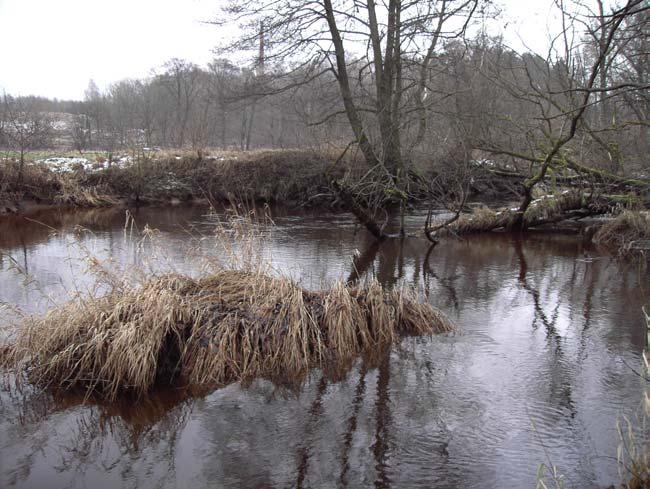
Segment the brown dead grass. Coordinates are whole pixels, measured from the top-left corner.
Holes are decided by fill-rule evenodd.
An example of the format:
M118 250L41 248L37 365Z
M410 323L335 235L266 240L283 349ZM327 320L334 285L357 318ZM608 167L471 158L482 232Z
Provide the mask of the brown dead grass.
M360 158L349 155L336 164L340 150L320 151L300 149L262 150L242 152L207 152L169 151L150 154L132 153L132 162L123 166L115 165L109 168L90 171L82 168L66 173L55 173L44 164L33 162L26 162L22 181L18 180L16 163L7 159L0 164L0 202L12 203L27 199L69 206L89 207L110 205L120 200L143 202L164 202L173 199L182 201L207 198L214 201L272 202L286 204L315 205L329 204L336 199L329 188L330 178L341 178L348 173L363 173L367 170Z
M5 365L18 374L24 373L29 382L45 388L81 390L113 400L126 393L145 394L158 385L217 386L264 377L287 383L301 381L312 367L325 367L334 363L347 364L356 355L370 355L390 345L401 336L428 334L452 330L451 324L440 312L427 304L420 303L414 292L408 289L386 291L375 281L364 287L350 288L341 283L324 292L308 292L289 279L233 270L223 270L201 279L172 275L158 277L140 287L118 290L99 298L79 299L52 310L43 316L29 318L19 330L15 341L3 355Z
M76 207L104 207L116 205L120 202L118 199L110 195L110 191L105 187L80 185L79 181L73 176L65 174L58 176L59 185L59 189L54 198L54 202L61 205Z
M28 163L25 164L23 171L22 179L19 181L18 172L18 163L12 159L4 159L0 158L0 204L5 203L12 203L19 202L23 199L30 199L45 200L50 198L58 192L59 186L57 175L46 169L43 165Z
M350 157L334 166L337 157L332 153L297 149L280 150L261 150L246 152L217 152L208 154L185 153L157 155L153 158L143 158L124 168L116 167L88 175L87 184L97 185L106 184L111 188L114 195L129 199L136 198L141 201L154 201L174 198L182 200L197 198L208 198L212 201L229 202L233 201L312 205L331 203L334 197L328 187L331 177L340 178L348 171L364 172L364 165L351 164Z
M626 255L632 253L636 250L643 249L645 244L650 249L650 217L647 212L631 211L624 211L614 219L607 222L597 231L593 238L594 242L617 250L621 254Z

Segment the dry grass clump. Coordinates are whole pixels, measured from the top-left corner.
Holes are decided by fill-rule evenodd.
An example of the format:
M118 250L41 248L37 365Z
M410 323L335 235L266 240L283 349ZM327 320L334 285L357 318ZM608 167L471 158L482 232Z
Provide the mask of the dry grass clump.
M628 254L632 253L636 250L650 249L650 217L647 212L633 211L624 211L620 215L604 224L596 233L592 239L595 243L604 245L616 249L622 254Z
M345 172L357 167L346 160L333 167L336 158L327 153L299 149L261 150L242 152L192 152L166 153L136 158L132 163L123 167L115 167L86 175L86 185L106 184L115 196L142 201L158 201L173 198L184 200L207 197L214 201L272 202L294 204L315 204L331 202L333 197L329 191L329 179L333 177L341 178ZM363 167L359 167L357 171L363 171Z
M102 207L115 205L120 201L110 195L107 191L96 186L88 186L84 185L74 177L65 175L58 176L60 188L54 198L54 202L58 204L79 207Z
M222 201L241 200L249 202L256 201L296 204L311 204L330 203L333 197L329 188L330 178L342 178L346 172L364 172L364 163L346 158L334 165L339 155L331 153L297 149L284 150L261 150L237 153L227 153L204 160L188 176L195 183L190 186L196 188L200 187L214 199Z
M114 205L118 203L118 199L110 194L114 192L106 183L100 181L93 183L88 181L88 174L82 169L69 173L59 173L54 171L45 164L30 161L25 163L22 174L19 179L17 164L10 161L0 162L0 205L4 205L11 209L17 210L25 200L75 207L101 207Z
M650 487L650 443L648 437L648 428L647 423L648 415L647 408L631 419L625 416L617 421L616 425L619 439L619 446L617 452L617 458L620 476L623 482L622 487L626 489L645 489Z
M82 391L113 400L126 393L143 394L160 385L184 385L210 387L262 377L290 383L302 380L311 367L326 367L334 363L344 364L357 355L369 355L389 345L401 336L427 334L452 330L451 324L440 312L427 304L420 303L414 292L408 289L386 291L376 282L353 288L339 284L325 292L308 292L287 278L273 278L259 273L224 269L198 280L176 274L158 277L139 287L121 287L100 298L79 299L52 310L42 317L30 317L18 331L15 341L4 353L4 363L18 375L24 374L31 383L47 388Z
M37 164L30 162L25 163L21 176L19 178L19 166L18 162L11 159L0 159L0 201L15 203L25 199L46 200L50 199L55 195L59 188L59 182L56 174L50 171L45 165Z

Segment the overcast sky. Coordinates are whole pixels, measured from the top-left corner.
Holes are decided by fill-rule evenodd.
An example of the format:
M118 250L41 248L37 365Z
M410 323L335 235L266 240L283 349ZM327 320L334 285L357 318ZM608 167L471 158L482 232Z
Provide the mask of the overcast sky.
M219 12L219 0L0 0L0 89L12 94L32 94L63 99L81 99L91 78L103 89L112 82L125 78L143 77L172 57L184 58L203 65L212 58L212 49L224 34L223 30L200 22L215 18ZM518 50L523 48L520 38L524 38L531 49L544 51L547 41L547 26L551 0L501 0L505 12L496 26L505 29L506 41Z

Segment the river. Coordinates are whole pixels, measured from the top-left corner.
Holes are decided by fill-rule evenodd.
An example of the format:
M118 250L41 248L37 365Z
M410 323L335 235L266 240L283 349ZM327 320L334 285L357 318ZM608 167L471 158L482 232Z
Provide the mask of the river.
M321 288L339 279L375 276L386 286L404 282L416 285L458 325L456 333L404 340L373 369L359 364L342 380L330 383L315 370L301 389L291 391L260 380L249 386L233 385L193 399L179 392L163 392L145 401L108 406L83 404L79 399L52 399L37 392L4 390L0 394L0 487L47 488L325 487L534 488L539 464L556 465L568 488L600 488L619 482L616 421L638 414L644 381L637 375L645 339L641 307L648 298L649 272L635 264L622 262L573 235L542 233L522 235L495 233L442 241L432 249L424 238L393 240L377 246L348 214L273 210L274 229L262 235L265 257L277 272L288 274L308 288ZM161 208L149 207L131 211L138 229L155 229L149 242L125 223L125 209L50 211L24 217L0 217L0 299L4 323L16 319L15 308L38 314L75 293L86 294L94 282L87 269L91 255L110 270L172 270L200 274L202 255L221 252L210 237L216 217L199 205ZM416 212L407 224L414 231L424 218Z

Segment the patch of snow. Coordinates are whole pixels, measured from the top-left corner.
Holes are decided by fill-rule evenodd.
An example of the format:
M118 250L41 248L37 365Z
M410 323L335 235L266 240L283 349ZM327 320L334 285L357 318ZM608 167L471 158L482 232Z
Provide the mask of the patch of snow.
M57 131L67 131L69 127L68 123L65 121L61 120L57 120L52 122L52 128Z
M120 155L122 156L118 156L113 160L113 164L123 167L128 165L132 163L133 159L130 155Z
M478 166L485 166L492 167L496 166L495 162L493 160L485 159L479 159L477 160L473 160L472 159L471 164Z
M37 160L38 163L44 164L54 171L63 173L67 172L71 172L81 167L85 170L90 171L94 169L92 163L87 158L77 157L51 157L48 158Z
M107 168L109 167L108 159L102 162L92 161L83 157L51 157L37 160L37 163L45 164L53 171L61 173L66 173L75 171L81 168L85 171L92 172ZM112 159L112 165L123 167L127 166L132 163L132 157L128 155L119 155Z

